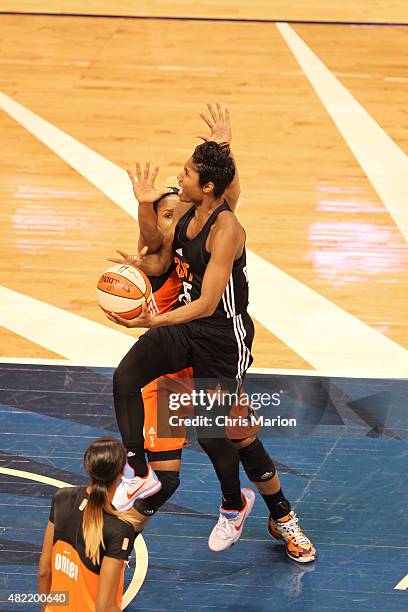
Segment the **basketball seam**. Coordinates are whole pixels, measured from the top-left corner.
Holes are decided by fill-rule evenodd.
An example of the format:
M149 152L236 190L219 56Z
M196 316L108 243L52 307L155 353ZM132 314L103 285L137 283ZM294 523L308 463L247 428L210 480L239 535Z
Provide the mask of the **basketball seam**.
M129 296L119 296L109 291L104 290L97 286L97 290L112 296L117 297L128 299L141 299L145 294L142 292L140 290L137 286L138 285L133 285L140 291L141 295L142 296L137 297L137 298Z

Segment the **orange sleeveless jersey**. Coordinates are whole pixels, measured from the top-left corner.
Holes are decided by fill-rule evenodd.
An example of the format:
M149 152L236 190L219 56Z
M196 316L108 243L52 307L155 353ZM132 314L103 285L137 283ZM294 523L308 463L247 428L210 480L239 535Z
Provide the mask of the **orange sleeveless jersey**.
M152 452L161 452L182 449L185 443L185 438L158 438L157 433L158 425L157 421L158 405L158 378L144 387L142 393L144 403L145 415L145 448ZM151 278L153 290L153 294L152 299L149 305L149 310L152 315L166 312L172 309L173 305L177 302L182 284L175 269L171 269L162 284L157 288L155 288L155 279ZM187 368L179 372L161 377L161 380L168 378L192 378L192 368Z
M59 612L63 609L72 612L95 612L95 605L99 583L99 575L103 558L107 556L122 560L124 564L128 559L134 543L135 533L132 526L111 515L104 513L104 520L103 533L105 548L100 549L101 563L96 566L85 556L85 548L82 532L82 522L84 502L87 498L85 486L58 489L53 498L49 519L54 525L54 540L52 556L52 574L51 591L67 592L69 596L69 604L62 607L50 605L46 606L46 612ZM121 604L123 594L124 576L124 565L116 598L117 604Z

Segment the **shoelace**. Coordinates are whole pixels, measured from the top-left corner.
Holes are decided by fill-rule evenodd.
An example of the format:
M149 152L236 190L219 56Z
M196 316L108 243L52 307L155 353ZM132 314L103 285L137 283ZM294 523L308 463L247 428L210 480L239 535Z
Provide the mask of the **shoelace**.
M305 544L309 545L309 540L304 534L302 530L298 525L298 519L295 513L293 513L292 517L293 518L285 522L278 522L279 526L284 528L287 533L292 536L296 545L301 545Z
M220 515L219 518L217 525L217 531L221 534L219 535L225 539L226 539L231 536L232 525L229 519L222 515Z

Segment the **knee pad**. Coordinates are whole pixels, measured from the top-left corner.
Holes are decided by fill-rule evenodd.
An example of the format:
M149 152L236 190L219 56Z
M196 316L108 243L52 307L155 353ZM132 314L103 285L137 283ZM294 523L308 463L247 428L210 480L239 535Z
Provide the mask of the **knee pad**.
M137 499L134 504L134 507L137 511L146 516L151 516L156 513L173 494L177 489L180 483L179 472L175 471L160 471L156 470L155 472L157 476L162 484L162 489L150 497L143 499Z
M271 480L277 471L272 460L260 440L257 437L251 444L244 448L239 448L238 450L241 462L248 477L253 482L265 482Z

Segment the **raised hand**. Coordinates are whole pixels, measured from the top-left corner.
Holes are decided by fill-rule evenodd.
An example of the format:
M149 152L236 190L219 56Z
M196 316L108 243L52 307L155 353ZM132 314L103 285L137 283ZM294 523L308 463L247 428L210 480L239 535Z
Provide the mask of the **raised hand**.
M213 141L219 144L224 143L230 144L232 136L229 113L228 107L223 113L220 103L216 103L217 113L214 109L211 104L206 104L211 117L200 112L200 116L210 129L212 133L208 134L203 133L197 134L197 137L205 141Z
M136 162L135 174L129 169L126 170L132 183L134 194L139 203L152 203L170 191L167 188L161 190L155 189L154 182L157 176L159 169L157 165L150 174L150 162L146 162L142 177L140 162Z
M142 267L143 260L146 255L148 250L147 245L136 255L129 255L122 250L116 249L116 251L121 257L121 259L117 258L108 258L108 261L119 264L125 265L129 265L135 267Z

